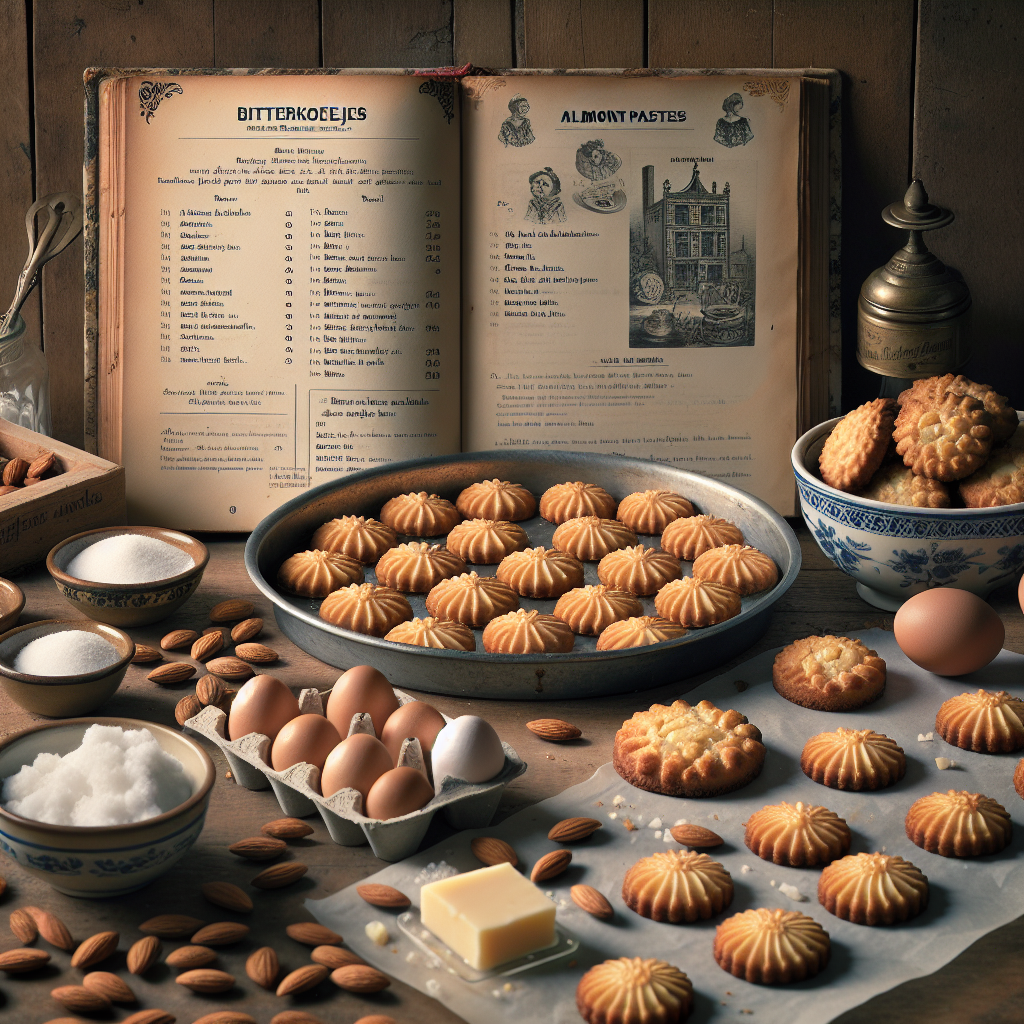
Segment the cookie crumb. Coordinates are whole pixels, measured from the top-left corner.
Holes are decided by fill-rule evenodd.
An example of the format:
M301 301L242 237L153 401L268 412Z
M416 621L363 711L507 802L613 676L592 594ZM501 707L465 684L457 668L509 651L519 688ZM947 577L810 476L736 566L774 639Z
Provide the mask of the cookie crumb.
M626 802L625 798L620 795L618 795L613 798L613 806L618 807Z
M612 812L608 812L608 818L612 820L617 820L618 816L617 812L613 811Z
M958 767L957 762L954 761L942 756L934 758L937 769L944 770Z
M788 883L782 883L779 887L779 891L790 899L797 902L807 902L808 898L802 894L798 888Z
M930 731L931 732L925 733L919 733L917 738L919 742L928 742L933 741L934 733Z
M630 818L627 818L622 821L624 826L628 831L636 831L637 827Z

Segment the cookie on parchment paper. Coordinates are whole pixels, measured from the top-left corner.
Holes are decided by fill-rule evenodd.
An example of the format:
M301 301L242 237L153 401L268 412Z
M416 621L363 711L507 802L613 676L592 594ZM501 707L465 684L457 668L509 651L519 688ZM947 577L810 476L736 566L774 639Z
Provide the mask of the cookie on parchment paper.
M886 663L859 640L829 635L808 637L789 644L776 656L772 672L774 689L789 701L814 710L833 711L850 711L864 706L878 699L884 691L886 679Z
M928 906L929 890L927 878L915 865L901 857L879 853L859 853L836 860L824 868L818 882L818 899L824 908L841 919L868 926L890 925L908 920L924 911Z
M965 791L950 790L946 792L935 792L919 799L910 807L905 819L905 832L910 840L927 851L941 856L963 858L997 853L1010 843L1012 831L1011 819L1003 806L989 796Z
M830 954L830 939L828 933L812 918L799 912L779 909L755 908L733 915L717 927L713 950L714 958L722 969L749 982L763 984L799 982L815 975L826 967Z
M760 858L777 864L795 867L810 867L830 863L848 852L852 839L852 834L845 820L827 808L798 801L794 804L783 801L778 804L768 805L753 813L745 824L745 845Z
M724 866L706 854L695 851L667 850L657 852L634 863L626 872L621 891L623 900L629 908L641 916L658 922L687 923L708 919L729 906L733 900L734 888L731 876Z
M877 501L911 507L936 508L949 508L951 504L948 489L941 481L918 475L899 461L883 464L858 496Z
M946 742L961 748L983 753L1009 753L1024 747L1024 702L1005 691L992 692L980 689L975 693L967 692L947 699L939 708L934 727Z
M974 508L1000 506L1024 501L1024 437L1013 438L1005 447L994 449L985 465L959 484L959 491L966 506Z
M894 784L904 776L907 762L904 751L890 738L869 729L852 730L841 727L832 732L825 732L812 737L806 742L801 755L801 770L814 781L830 788L853 791L876 790Z
M934 401L915 396L913 388L902 393L900 412L896 419L893 432L897 453L914 473L947 482L963 479L978 470L988 457L993 444L992 417L985 409L982 402L968 395L961 395L948 391Z
M589 969L580 980L576 992L576 1005L581 1018L589 1024L678 1024L690 1015L693 1003L693 986L686 974L662 960L623 957L604 961Z
M899 410L895 399L879 398L862 405L848 413L835 427L825 442L819 460L819 468L822 479L830 486L843 491L856 492L866 485L882 463L892 438L893 424Z

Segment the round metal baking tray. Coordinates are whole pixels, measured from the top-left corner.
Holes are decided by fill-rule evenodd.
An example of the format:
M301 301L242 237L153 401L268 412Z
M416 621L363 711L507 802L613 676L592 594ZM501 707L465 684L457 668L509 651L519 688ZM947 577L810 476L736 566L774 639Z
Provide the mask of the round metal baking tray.
M723 663L753 644L766 630L773 606L794 582L802 562L798 542L789 524L764 502L721 481L659 463L619 456L516 448L508 452L479 452L419 459L354 473L300 494L265 518L252 533L245 548L245 565L255 585L273 605L278 626L297 646L321 661L342 669L366 662L376 667L396 686L440 694L520 700L588 698L641 690L689 677ZM740 615L707 629L693 629L677 640L619 651L597 652L595 638L577 637L575 651L563 654L502 655L485 653L477 630L477 652L428 649L390 642L333 626L318 617L319 602L280 594L271 584L281 563L294 552L305 550L314 531L324 522L344 514L378 517L384 502L401 492L428 491L454 501L461 490L473 482L493 478L520 482L538 496L550 486L570 480L585 480L601 485L618 500L635 491L659 488L681 492L702 512L729 519L742 529L746 542L769 554L780 568L780 581L771 591L744 598ZM549 545L554 526L537 517L522 524L533 546ZM552 611L555 602L522 599L522 607ZM425 615L425 595L408 595L416 615ZM585 583L597 583L596 563L586 563ZM493 575L497 566L470 566L481 575ZM644 598L644 614L655 614L652 598ZM658 538L641 536L642 543L654 545ZM690 563L682 562L684 575L689 575ZM365 578L376 580L371 566Z

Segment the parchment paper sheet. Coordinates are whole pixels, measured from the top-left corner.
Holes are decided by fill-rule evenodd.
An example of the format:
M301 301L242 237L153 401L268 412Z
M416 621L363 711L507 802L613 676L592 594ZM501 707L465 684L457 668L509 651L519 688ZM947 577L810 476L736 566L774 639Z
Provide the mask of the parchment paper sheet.
M989 667L969 676L946 680L917 668L901 653L891 633L876 628L860 635L888 664L888 683L882 699L859 712L837 714L811 711L786 702L771 686L772 651L761 655L684 695L692 704L706 697L722 708L736 707L761 729L768 752L762 776L738 792L710 800L687 800L646 793L627 785L607 763L588 780L515 815L495 827L457 835L365 880L396 886L418 903L417 873L430 862L444 861L463 871L480 867L469 846L476 835L493 835L511 842L526 869L556 845L545 837L551 824L576 814L601 818L605 824L589 841L574 845L571 869L542 886L556 900L559 924L582 940L578 954L547 967L471 985L429 963L399 931L390 913L362 902L353 886L306 906L370 963L439 1000L472 1024L580 1021L574 1002L576 984L586 969L603 959L625 955L662 958L686 972L695 986L694 1022L747 1019L744 1008L761 1024L819 1024L911 978L934 972L984 934L1024 914L1024 803L1012 788L1013 769L1021 754L982 755L949 746L940 738L920 743L918 734L933 731L936 711L943 700L966 691L1003 689L1024 699L1024 656L1003 651ZM854 834L851 853L883 851L907 858L927 875L931 888L928 911L906 924L889 928L860 927L832 916L815 899L819 870L780 867L761 860L744 847L742 823L763 804L799 800L825 805L846 819ZM659 924L640 917L626 907L619 896L625 870L642 856L678 845L646 826L657 816L669 828L680 819L709 826L727 841L710 854L725 865L736 883L733 903L723 915L694 925ZM831 960L826 970L806 983L774 987L753 985L723 972L711 956L715 926L727 915L758 906L800 910L816 919L832 937ZM1014 820L1013 842L999 855L968 860L948 859L925 852L905 838L904 816L913 801L933 791L955 788L984 793L1002 803ZM800 750L811 735L841 727L874 729L893 738L908 754L907 775L895 787L864 794L836 791L813 783L799 769ZM616 910L612 922L597 921L569 900L569 887L583 881L604 892ZM375 918L386 922L394 940L381 949L366 938L363 925ZM809 902L793 902L777 890L783 882L796 886ZM939 755L957 761L957 768L940 771L933 761ZM626 816L640 828L630 833L622 824ZM625 805L613 807L615 796L625 797ZM648 706L638 694L637 709Z

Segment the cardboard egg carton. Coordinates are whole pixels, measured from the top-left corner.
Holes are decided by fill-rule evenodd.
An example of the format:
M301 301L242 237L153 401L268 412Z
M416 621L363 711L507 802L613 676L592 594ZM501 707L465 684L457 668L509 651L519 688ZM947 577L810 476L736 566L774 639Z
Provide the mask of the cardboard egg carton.
M476 784L446 776L432 798L423 808L393 819L379 820L365 817L362 812L362 795L349 787L325 798L319 792L320 769L310 763L299 763L279 773L269 765L271 741L265 734L251 733L233 741L226 738L227 715L212 704L184 723L184 729L209 740L222 749L237 783L250 790L272 788L285 815L300 818L319 813L335 843L348 847L369 843L376 857L393 862L409 856L417 850L436 812L441 811L449 824L457 830L487 827L495 812L505 787L528 768L512 747L502 741L505 759L502 771L491 780ZM423 753L418 738L404 740L396 766L409 766L424 771ZM324 714L321 693L315 689L303 689L298 697L301 714ZM354 714L348 733L376 734L369 714ZM400 705L415 699L395 689Z

